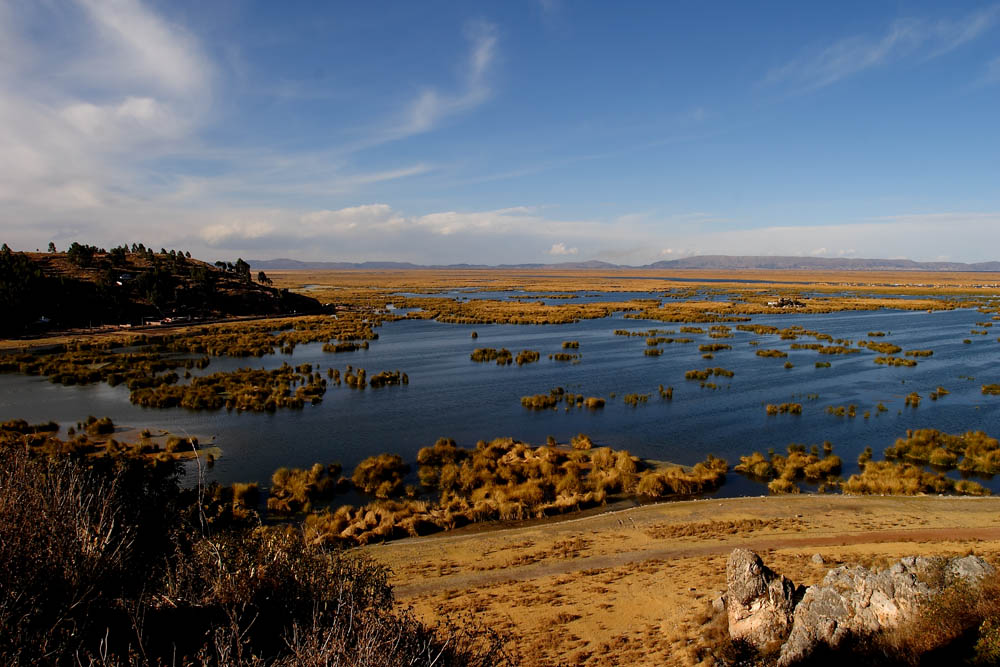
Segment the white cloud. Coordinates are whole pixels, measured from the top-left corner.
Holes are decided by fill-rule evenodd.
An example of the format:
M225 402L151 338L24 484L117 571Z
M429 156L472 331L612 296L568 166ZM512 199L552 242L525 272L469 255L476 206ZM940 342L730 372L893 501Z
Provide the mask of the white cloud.
M863 71L910 57L924 60L939 57L977 39L993 28L1000 16L1000 7L994 6L953 21L930 21L919 19L895 20L882 35L857 35L844 38L817 52L797 59L771 70L763 80L768 84L786 84L796 89L807 90L822 88Z
M557 256L576 255L578 254L578 248L574 247L568 248L564 242L558 242L560 243L553 244L548 252L551 255Z

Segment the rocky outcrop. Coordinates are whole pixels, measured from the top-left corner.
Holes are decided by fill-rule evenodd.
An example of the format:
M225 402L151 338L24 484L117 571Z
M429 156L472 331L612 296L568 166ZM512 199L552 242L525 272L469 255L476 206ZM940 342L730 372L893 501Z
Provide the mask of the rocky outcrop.
M794 610L801 593L788 578L777 574L767 567L756 553L746 549L738 548L731 553L727 563L727 589L725 600L729 623L730 636L735 640L745 641L756 647L763 647L783 640L788 634L792 624Z
M915 557L904 558L884 571L873 571L861 566L842 566L829 571L820 584L801 591L791 581L767 568L756 554L746 549L735 549L727 565L727 589L725 600L729 621L730 636L735 640L743 640L759 649L770 651L782 642L777 665L784 667L808 662L814 655L842 649L858 640L884 630L891 629L914 617L921 605L952 583L959 581L974 585L995 571L984 559L973 556L952 559Z

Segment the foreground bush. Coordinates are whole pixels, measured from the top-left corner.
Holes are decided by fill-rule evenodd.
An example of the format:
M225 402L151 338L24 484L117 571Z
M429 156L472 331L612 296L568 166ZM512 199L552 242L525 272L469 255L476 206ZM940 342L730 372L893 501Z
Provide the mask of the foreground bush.
M175 468L124 458L35 458L16 442L0 443L0 647L0 664L107 665L142 664L215 665L488 665L508 663L496 637L451 626L429 627L394 606L385 568L366 558L334 550L306 540L298 527L270 528L215 524L211 534L206 519L210 497L179 489Z

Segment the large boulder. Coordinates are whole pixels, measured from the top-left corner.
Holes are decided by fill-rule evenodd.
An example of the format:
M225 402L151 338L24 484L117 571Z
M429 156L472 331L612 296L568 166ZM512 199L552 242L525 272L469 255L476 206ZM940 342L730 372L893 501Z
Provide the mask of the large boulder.
M771 648L777 642L783 641L792 627L794 609L801 595L801 587L797 587L787 578L777 574L765 565L757 554L747 549L737 548L731 553L727 563L727 589L725 600L729 623L729 632L732 639L746 642L759 649Z
M817 652L837 651L852 642L880 631L894 628L915 616L920 605L940 591L942 587L957 580L962 580L975 585L985 576L993 572L993 568L981 558L968 556L954 559L914 557L904 558L886 570L875 572L860 566L843 566L829 571L820 585L809 587L795 611L791 630L779 656L778 665L782 667L803 663Z

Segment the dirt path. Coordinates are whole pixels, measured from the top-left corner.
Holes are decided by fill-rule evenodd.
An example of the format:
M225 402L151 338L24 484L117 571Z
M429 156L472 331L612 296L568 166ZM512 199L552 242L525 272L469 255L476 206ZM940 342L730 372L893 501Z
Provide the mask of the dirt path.
M711 664L711 640L726 629L709 605L725 586L725 561L734 546L748 547L760 553L769 566L804 585L816 583L836 564L859 563L882 568L902 556L977 553L1000 564L1000 498L810 496L698 500L639 507L604 514L497 529L449 533L368 547L365 552L393 568L392 582L398 599L429 621L451 618L469 619L508 634L518 665L682 665ZM824 562L812 560L818 552Z
M585 570L606 569L653 560L663 561L712 555L727 554L738 545L759 552L782 549L803 549L836 546L941 542L1000 541L1000 527L985 528L945 528L902 530L884 530L798 538L782 537L731 540L720 544L694 544L689 546L656 548L534 563L526 566L490 571L468 572L398 585L394 589L397 599L404 599L446 591L479 588L500 583L520 582L556 575L564 575Z

